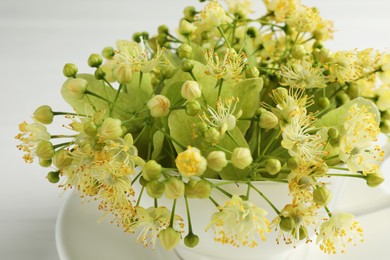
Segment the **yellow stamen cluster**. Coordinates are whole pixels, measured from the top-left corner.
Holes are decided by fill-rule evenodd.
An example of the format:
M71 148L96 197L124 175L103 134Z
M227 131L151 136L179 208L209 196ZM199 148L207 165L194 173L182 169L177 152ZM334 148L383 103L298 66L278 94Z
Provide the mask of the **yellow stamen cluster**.
M207 160L203 157L198 149L190 146L188 146L187 150L183 151L184 152L179 153L176 159L176 165L178 170L182 175L187 176L199 176L203 174L207 167Z
M241 51L241 52L237 53L234 49L227 48L224 56L221 61L217 53L214 53L214 50L208 48L205 52L205 58L209 69L205 71L206 74L213 75L218 79L224 78L225 80L234 79L236 80L242 78L242 73L247 61L247 57L245 53Z

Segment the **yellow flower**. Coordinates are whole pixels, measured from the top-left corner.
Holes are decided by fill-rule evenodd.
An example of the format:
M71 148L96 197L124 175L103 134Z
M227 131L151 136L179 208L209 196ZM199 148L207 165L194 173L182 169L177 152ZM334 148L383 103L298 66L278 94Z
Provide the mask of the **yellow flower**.
M225 0L225 2L228 8L228 11L233 14L236 14L243 18L247 17L249 14L254 13L253 8L252 10L253 2L249 0Z
M241 52L237 53L234 49L227 48L223 60L220 60L217 53L216 53L211 49L207 49L205 52L205 57L207 64L208 68L205 72L206 74L215 76L218 80L222 78L226 80L234 79L236 80L242 78L242 73L247 61L247 57L245 53Z
M334 27L334 25L332 21L328 20L323 20L318 23L316 28L313 32L313 34L314 38L318 41L325 41L331 39L333 39Z
M287 21L288 26L289 26L294 29L298 32L313 32L321 21L321 18L317 9L315 8L310 8L306 6L302 5L299 6L299 7L294 10L288 18Z
M197 19L195 24L200 30L205 31L209 31L219 26L225 22L226 18L225 10L222 7L216 0L212 0L206 5L204 9L200 11L199 15L195 18Z
M20 132L15 138L22 142L21 144L17 145L17 148L26 153L23 157L26 163L32 163L35 156L36 156L36 152L38 145L41 141L47 141L51 139L51 137L47 130L45 126L37 122L30 124L25 123L27 122L22 122L19 126L19 130Z
M358 107L356 104L350 108L344 122L343 128L343 132L341 133L339 149L340 150L339 157L341 161L346 162L349 169L354 173L361 172L365 175L371 173L377 172L379 168L378 162L383 161L384 152L376 145L374 146L371 144L377 140L377 136L380 132L379 124L375 119L375 115L367 110L366 106Z
M330 77L336 80L342 84L356 80L361 76L361 72L362 68L359 64L359 60L355 51L339 51L332 56L329 69L330 69Z
M178 155L175 162L179 172L183 175L186 176L198 176L202 175L205 171L207 167L207 160L202 156L200 151L196 148L189 146L188 146L187 150L184 151L178 154Z
M275 19L278 22L284 22L289 15L295 10L298 5L297 1L295 0L264 0L264 2L267 8L267 10L274 13Z
M168 115L169 113L170 103L169 99L162 95L156 95L150 99L147 103L147 106L149 109L152 117L163 117Z
M242 246L253 247L257 245L257 234L264 241L266 232L270 232L269 223L268 219L264 216L268 215L265 210L258 207L250 201L243 201L238 195L233 195L232 200L227 201L220 211L213 214L211 221L207 227L206 232L211 226L214 230L215 237L214 240L223 244L230 244L237 247Z
M322 223L319 234L318 234L316 243L319 244L320 249L324 252L330 254L334 254L340 251L345 254L345 248L348 243L353 243L355 246L357 240L363 242L363 231L359 223L355 220L353 215L346 213L339 213L341 214L334 215L326 222Z

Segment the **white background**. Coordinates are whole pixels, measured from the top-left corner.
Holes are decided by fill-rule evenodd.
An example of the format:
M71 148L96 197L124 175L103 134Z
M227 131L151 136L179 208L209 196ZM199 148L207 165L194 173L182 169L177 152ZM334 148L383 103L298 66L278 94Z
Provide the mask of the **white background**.
M44 104L51 105L55 111L70 111L69 106L61 99L60 88L65 78L62 74L63 65L68 62L76 63L80 72L92 72L85 63L90 53L99 53L103 47L114 44L116 39L130 39L134 31L147 31L154 34L158 25L163 23L175 28L185 6L190 5L203 6L196 1L182 0L116 0L108 1L86 0L0 0L0 114L0 150L1 175L0 182L0 259L11 260L27 259L52 260L58 259L55 246L54 233L56 217L63 199L60 190L45 179L47 171L36 164L26 166L21 159L22 155L15 147L17 143L14 137L18 132L17 125L24 120L28 120L35 108ZM383 51L390 47L390 1L384 0L315 0L302 3L318 6L323 17L334 21L336 30L335 39L327 44L333 50L373 47ZM260 0L254 0L257 9L263 14L265 10ZM386 214L390 218L389 210L378 214ZM379 257L383 252L375 252Z

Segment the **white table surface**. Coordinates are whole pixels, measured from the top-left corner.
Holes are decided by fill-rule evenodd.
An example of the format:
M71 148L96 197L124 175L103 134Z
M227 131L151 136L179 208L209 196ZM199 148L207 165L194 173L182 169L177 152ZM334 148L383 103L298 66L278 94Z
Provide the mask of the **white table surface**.
M43 104L52 105L56 111L69 111L69 106L61 99L60 88L64 79L62 72L63 65L68 62L76 63L80 72L93 72L87 65L86 61L90 53L99 53L103 47L114 44L116 39L130 39L134 31L148 31L154 34L158 25L164 23L175 29L183 8L187 5L202 6L197 1L169 0L113 0L109 1L87 0L68 0L64 1L54 0L0 0L0 7L0 111L1 119L0 128L1 170L0 193L0 259L9 260L29 259L34 260L58 260L55 244L55 224L60 205L64 201L61 197L62 191L45 179L47 171L36 164L26 166L21 159L22 155L15 147L17 143L13 138L18 132L17 125L24 120L28 120L35 108ZM390 0L328 0L318 1L302 1L309 5L317 4L323 17L334 20L336 29L335 39L326 45L335 50L373 47L380 50L389 50L390 42ZM254 0L259 10L265 10L260 0ZM377 213L383 218L385 213L390 218L390 210ZM386 172L388 179L390 174Z

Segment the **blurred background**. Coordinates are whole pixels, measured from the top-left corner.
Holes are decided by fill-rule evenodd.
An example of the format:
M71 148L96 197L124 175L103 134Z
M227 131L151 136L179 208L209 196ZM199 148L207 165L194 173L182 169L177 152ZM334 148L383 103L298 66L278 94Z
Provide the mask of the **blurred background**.
M21 153L16 149L17 141L13 138L18 132L18 124L25 120L29 121L32 114L36 107L46 104L52 106L57 111L70 111L70 107L61 99L60 88L65 78L62 74L63 64L70 62L76 64L81 72L94 72L87 66L87 58L92 53L99 53L106 46L114 46L116 39L130 39L135 31L148 31L151 35L156 34L158 25L165 24L173 29L177 27L185 6L192 5L199 9L205 5L195 0L113 0L109 1L87 0L33 0L0 0L0 111L1 115L0 132L0 160L1 164L0 199L0 259L12 260L27 259L58 260L55 243L55 222L61 205L64 201L63 192L45 179L47 172L36 163L29 165L24 164ZM301 0L305 5L318 7L323 18L334 20L336 30L334 40L325 44L332 50L362 49L370 47L384 51L389 51L390 43L390 0ZM390 216L390 211L387 210L367 220L370 223ZM261 0L253 0L257 13L265 13L265 8ZM382 253L375 248L365 248L366 252L379 259ZM390 232L390 225L377 229ZM386 171L385 176L390 177Z

